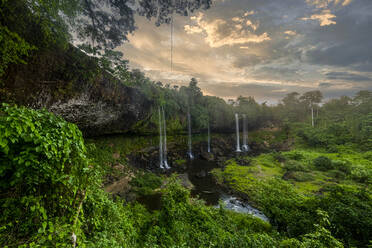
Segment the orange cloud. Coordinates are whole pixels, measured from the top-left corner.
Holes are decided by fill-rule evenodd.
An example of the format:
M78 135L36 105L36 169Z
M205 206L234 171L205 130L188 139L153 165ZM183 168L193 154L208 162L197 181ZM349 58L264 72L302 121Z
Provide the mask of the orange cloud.
M297 34L296 32L291 30L288 30L284 32L286 34L290 36L293 36Z
M323 8L328 8L331 4L336 5L342 3L342 6L346 6L350 4L353 0L306 0L307 4L316 6L318 8L325 9Z
M204 38L205 42L211 47L215 48L224 46L226 45L231 46L239 44L240 45L248 43L260 43L265 41L272 40L266 32L261 34L256 34L246 29L246 27L251 27L254 31L258 28L258 24L254 24L249 20L244 23L245 27L243 24L236 24L230 23L225 20L221 19L217 19L210 21L204 20L204 16L201 12L198 16L191 17L191 19L197 23L193 26L187 25L184 26L185 31L190 34L200 33L204 33L205 37ZM231 19L235 22L242 22L240 17L235 17Z
M309 17L305 17L300 20L318 20L320 24L320 26L326 26L334 24L336 24L336 21L332 20L333 19L337 17L329 11L331 10L326 9L324 10L318 14L314 14Z

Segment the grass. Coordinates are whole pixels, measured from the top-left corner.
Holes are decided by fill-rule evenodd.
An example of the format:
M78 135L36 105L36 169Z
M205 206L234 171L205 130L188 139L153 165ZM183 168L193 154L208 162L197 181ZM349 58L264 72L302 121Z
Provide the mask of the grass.
M228 160L224 171L217 169L213 171L217 181L222 184L227 179L232 187L239 191L256 180L275 178L285 180L291 184L298 193L303 195L318 194L323 188L333 184L354 185L360 187L368 186L369 178L372 174L372 161L369 153L363 153L355 150L345 149L340 145L338 153L328 153L324 150L320 149L314 149L298 148L287 152L262 154L256 157L246 158L251 160L250 166L240 166L235 159ZM313 161L320 156L330 158L334 169L323 171L315 167Z

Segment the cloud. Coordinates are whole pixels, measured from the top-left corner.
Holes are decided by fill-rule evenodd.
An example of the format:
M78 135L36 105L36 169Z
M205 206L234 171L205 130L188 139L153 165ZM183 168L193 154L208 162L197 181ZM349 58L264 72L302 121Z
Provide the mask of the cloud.
M249 15L254 15L255 13L253 10L252 11L248 11L244 13L244 17L251 16Z
M195 22L195 26L185 25L184 29L188 33L204 33L204 40L210 47L215 48L226 46L240 45L250 43L260 43L271 40L267 32L256 34L247 28L249 27L255 31L259 25L247 21L242 24L235 24L231 23L226 20L218 18L210 21L204 20L204 14L200 13L199 15L190 18ZM242 22L242 19L238 17L235 17L231 19L234 22Z
M297 33L294 31L290 30L286 30L284 33L287 35L292 36L296 35Z
M233 63L233 66L237 68L242 68L250 66L253 66L258 64L262 62L263 60L263 58L258 56L254 54L248 54L241 56L237 58L236 59Z
M307 36L306 43L299 49L303 55L302 57L303 61L316 65L326 65L336 67L348 67L353 70L364 72L372 72L372 32L370 32L372 24L372 15L369 9L372 9L372 1L365 1L361 1L359 6L355 3L353 11L345 12L341 12L338 17L338 23L332 27L332 32L320 29L313 29ZM369 7L365 4L369 3Z
M342 6L346 6L350 4L353 0L306 0L307 4L316 6L318 8L327 8L331 5L337 5L341 3L342 3Z
M138 29L130 38L130 42L119 48L130 62L130 68L141 68L151 79L173 84L186 85L192 76L198 78L201 89L206 93L226 98L234 98L239 95L253 96L257 99L275 101L291 91L304 92L320 88L326 97L334 97L344 95L350 96L362 89L372 90L372 33L369 29L372 25L372 0L349 1L341 0L308 1L288 0L226 0L219 1L209 10L195 13L192 18L175 15L174 24L173 71L170 70L170 25L162 25L158 27L143 18L136 17ZM328 13L335 16L329 20L337 23L321 26L322 20L313 16ZM307 17L310 21L302 21L303 17Z
M354 73L353 73L337 71L335 72L329 72L325 74L328 79L340 80L345 81L370 81L372 84L372 78L371 78L367 76Z
M346 0L341 4L344 6L348 5L354 0Z
M202 33L203 31L203 29L199 28L201 27L195 26L185 25L184 28L186 32L186 33L191 34Z
M304 17L300 19L303 20L318 20L321 27L322 26L326 26L334 24L336 24L336 21L332 20L333 19L337 17L335 15L331 13L329 9L325 9L325 10L318 14L314 14L309 17Z
M318 87L323 88L327 88L333 86L333 84L329 83L320 83L319 82Z
M239 17L234 17L233 16L232 21L237 22L243 23L242 22L245 20Z
M258 22L257 24L254 24L251 20L247 20L245 24L247 25L245 26L251 27L255 32L259 26Z

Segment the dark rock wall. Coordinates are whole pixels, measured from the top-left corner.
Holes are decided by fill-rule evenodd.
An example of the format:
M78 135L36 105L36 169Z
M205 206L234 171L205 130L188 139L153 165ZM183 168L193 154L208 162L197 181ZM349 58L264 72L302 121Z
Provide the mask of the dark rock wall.
M2 83L0 87L0 102L9 102L37 109L44 108L62 117L68 121L77 124L86 136L96 136L108 134L131 132L140 122L149 118L152 102L145 97L139 90L126 86L108 73L100 69L95 61L73 47L66 50L61 49L41 51L29 59L27 65L11 66L6 75L1 79Z

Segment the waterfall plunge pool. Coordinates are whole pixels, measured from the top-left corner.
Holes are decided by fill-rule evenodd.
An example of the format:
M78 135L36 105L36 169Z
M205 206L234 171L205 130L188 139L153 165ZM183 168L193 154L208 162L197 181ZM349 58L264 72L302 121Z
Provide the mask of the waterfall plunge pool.
M217 185L211 174L210 171L218 166L213 162L197 159L188 161L188 167L187 172L189 179L194 186L194 188L191 192L193 196L198 196L205 201L207 205L219 207L219 202L221 201L225 204L225 208L236 212L250 214L263 220L269 223L269 219L259 210L251 206L247 203L241 200L234 196L225 193L221 187Z
M269 219L259 210L251 206L247 203L241 200L236 197L225 192L220 186L216 184L210 171L218 166L214 162L198 159L188 160L186 175L194 187L191 192L193 197L198 197L206 202L206 205L213 206L218 208L220 202L223 202L225 208L239 213L250 214L263 220L269 223ZM136 200L146 206L150 210L157 210L161 208L160 200L161 196L160 192L153 195L142 196Z

